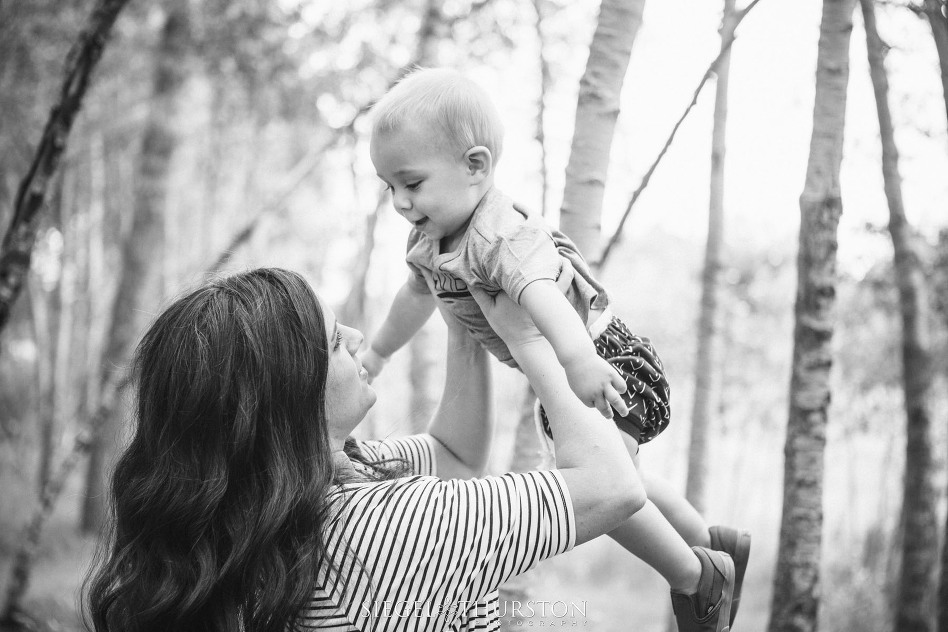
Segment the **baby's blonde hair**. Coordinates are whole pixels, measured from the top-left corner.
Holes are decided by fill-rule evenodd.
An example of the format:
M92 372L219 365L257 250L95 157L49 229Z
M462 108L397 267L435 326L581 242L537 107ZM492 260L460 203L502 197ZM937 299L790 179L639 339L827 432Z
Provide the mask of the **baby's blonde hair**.
M504 131L498 112L485 91L457 71L441 68L417 68L400 80L372 109L372 136L402 129L408 122L434 127L434 131L442 136L444 147L459 157L474 146L485 146L490 150L495 164L499 159L502 149Z

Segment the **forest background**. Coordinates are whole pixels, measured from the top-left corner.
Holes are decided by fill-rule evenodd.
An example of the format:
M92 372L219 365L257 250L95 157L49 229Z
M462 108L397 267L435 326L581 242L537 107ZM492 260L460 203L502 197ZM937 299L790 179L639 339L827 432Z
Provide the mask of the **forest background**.
M0 339L0 569L4 614L53 630L77 630L76 593L104 517L103 475L128 426L127 395L122 387L129 345L170 298L216 272L271 264L301 271L346 320L371 334L406 273L403 257L408 225L391 209L368 158L366 109L412 62L457 67L485 87L499 106L507 132L496 181L509 195L557 222L564 199L580 85L600 11L618 3L505 0L322 3L299 0L165 0L127 5L118 16L44 201L26 284ZM719 50L723 2L628 2L641 11L621 92L601 211L601 245L632 208L601 275L621 315L660 349L673 392L673 425L642 452L643 466L686 488L697 375L711 376L702 504L708 521L751 529L755 540L737 629L935 630L937 570L925 565L919 590L907 589L903 476L908 445L902 358L903 327L890 232L891 198L884 193L879 123L862 14L853 0L761 1L742 21L730 56L725 163L711 158L716 115L713 75L640 195L633 197ZM830 5L839 5L855 20L849 50L848 98L836 107L845 118L839 186L842 203L833 283L835 304L820 490L816 578L803 601L818 609L808 624L782 626L774 590L787 531L784 476L794 348L801 193L811 177L818 46ZM928 556L937 560L944 535L948 421L944 255L948 222L948 133L939 52L927 9L944 3L877 2L904 207L931 302L926 313L929 387L921 404L933 422L923 430L931 452L920 491L937 532L929 533ZM14 222L14 202L62 83L64 62L95 2L74 0L5 0L0 9L0 228ZM572 623L589 630L665 630L669 597L660 577L609 541L596 541L540 566L515 587L525 599L579 605L585 614L565 619L549 612L509 620L509 628ZM419 429L437 401L443 372L444 325L434 318L375 383L380 402L361 431L364 436L393 436ZM536 448L521 422L525 385L518 373L498 365L494 368L498 432L490 470L500 472L537 461ZM709 209L715 163L724 164L723 221L711 363L699 351ZM24 527L36 514L40 495L70 456L75 460L34 549L23 555ZM909 592L923 604L922 627L906 627L901 610ZM78 453L71 447L92 419L96 438ZM29 584L11 571L28 558Z

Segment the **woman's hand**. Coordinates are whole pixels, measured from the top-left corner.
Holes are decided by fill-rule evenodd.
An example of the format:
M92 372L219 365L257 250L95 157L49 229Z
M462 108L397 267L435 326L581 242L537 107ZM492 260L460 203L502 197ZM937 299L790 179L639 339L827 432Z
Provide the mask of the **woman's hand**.
M543 339L542 335L536 327L528 312L515 303L506 293L502 292L495 295L490 295L482 291L471 288L471 292L494 331L504 340L508 347L522 347Z

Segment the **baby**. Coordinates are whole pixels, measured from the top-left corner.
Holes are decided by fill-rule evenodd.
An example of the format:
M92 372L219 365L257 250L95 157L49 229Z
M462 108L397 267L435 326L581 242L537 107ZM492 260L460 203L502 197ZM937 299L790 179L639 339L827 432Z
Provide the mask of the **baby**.
M493 331L477 300L504 292L528 312L565 371L569 385L580 400L612 419L628 436L632 454L669 424L668 387L661 364L647 340L632 335L622 322L610 313L606 292L570 239L512 202L492 184L495 165L502 151L503 129L493 103L477 85L450 69L417 70L398 83L374 108L370 154L378 175L391 191L395 210L412 224L406 259L411 272L362 360L371 377L378 375L388 358L411 339L439 304L465 325L475 339L503 363L518 367L505 342ZM651 501L612 534L622 545L658 570L670 583L679 630L722 630L733 620L749 549L749 533L723 527L706 528L703 520L684 498L659 484L656 497L646 483ZM662 513L675 517L679 531L695 535L692 550Z

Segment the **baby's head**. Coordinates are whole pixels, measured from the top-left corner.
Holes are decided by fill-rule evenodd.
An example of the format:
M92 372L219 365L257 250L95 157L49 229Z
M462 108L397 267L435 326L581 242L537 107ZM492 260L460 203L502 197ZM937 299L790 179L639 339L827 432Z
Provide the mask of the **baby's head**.
M492 184L494 167L502 150L503 127L496 109L485 92L476 84L456 71L445 69L419 69L408 75L397 84L374 106L370 153L379 176L392 191L395 208L418 229L433 238L451 237L461 229L480 200Z
M430 134L430 139L437 141L439 147L460 159L466 151L475 146L484 146L491 152L494 165L501 155L504 130L497 111L486 92L475 83L456 71L444 68L415 69L397 83L372 109L372 142L382 136L417 126Z

